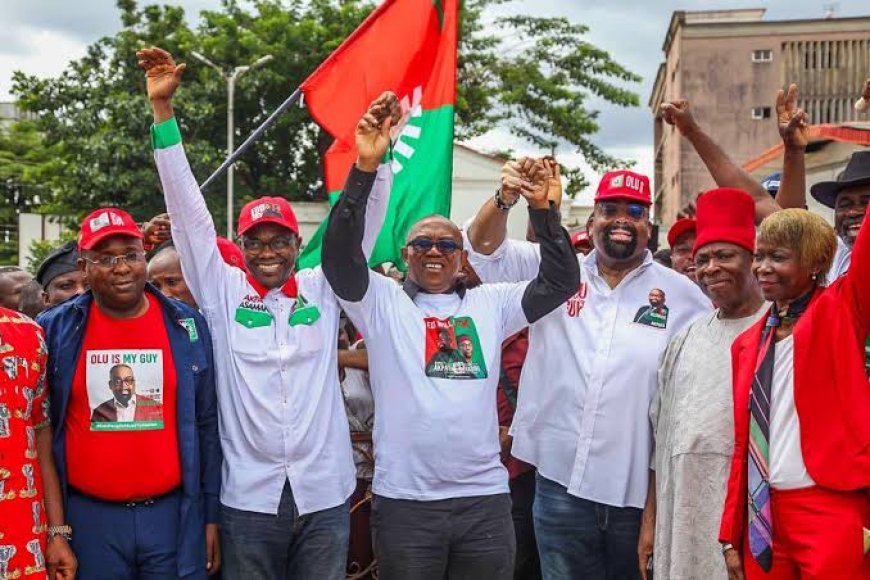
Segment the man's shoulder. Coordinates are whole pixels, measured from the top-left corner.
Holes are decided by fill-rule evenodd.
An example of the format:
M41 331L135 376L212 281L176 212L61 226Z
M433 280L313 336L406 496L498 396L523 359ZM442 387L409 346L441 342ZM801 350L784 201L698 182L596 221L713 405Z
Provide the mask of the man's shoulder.
M44 329L48 337L57 327L72 319L89 300L84 294L76 297L69 299L46 310L39 314L36 319L36 323Z

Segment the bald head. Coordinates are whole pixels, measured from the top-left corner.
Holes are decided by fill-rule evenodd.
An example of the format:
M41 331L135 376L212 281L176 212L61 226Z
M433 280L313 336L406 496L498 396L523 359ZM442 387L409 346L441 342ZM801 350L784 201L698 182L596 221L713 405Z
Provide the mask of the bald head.
M423 218L410 227L405 243L408 243L420 235L420 231L427 231L435 228L441 233L450 232L452 238L457 241L462 245L462 235L459 227L446 217L437 214L433 214Z
M173 246L167 246L154 255L149 262L147 271L148 281L154 285L158 290L168 297L177 299L196 309L197 305L187 285L182 273L180 257L176 250Z
M411 227L408 234L406 246L402 251L403 258L408 266L408 278L426 292L435 294L452 292L461 275L462 264L466 261L461 231L452 221L440 215L431 215L420 220Z
M18 267L4 267L0 269L0 306L13 310L18 310L20 305L21 292L33 278L30 274Z

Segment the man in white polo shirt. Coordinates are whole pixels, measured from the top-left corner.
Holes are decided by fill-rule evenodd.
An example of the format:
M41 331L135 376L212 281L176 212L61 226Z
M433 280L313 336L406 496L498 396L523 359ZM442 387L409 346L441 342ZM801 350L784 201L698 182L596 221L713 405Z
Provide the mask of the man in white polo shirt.
M515 545L507 471L501 462L496 402L502 340L560 306L575 291L581 275L569 237L559 225L557 209L547 200L549 169L539 160L523 176L523 194L528 198L530 219L540 244L542 259L531 282L480 286L467 291L460 275L466 258L460 229L441 215L425 218L411 227L402 254L409 267L404 288L367 268L361 245L368 191L349 188L331 212L324 243L323 270L345 310L365 336L375 405L374 446L376 452L372 524L380 577L384 580L512 580Z
M534 507L535 528L544 578L634 578L639 575L636 552L642 513L650 480L649 473L653 441L647 413L657 386L656 373L660 357L672 336L697 315L711 310L711 304L689 279L654 262L647 246L651 228L649 221L650 189L647 177L630 171L607 172L598 186L590 229L595 249L587 256L571 257L581 263L582 280L575 295L560 308L530 326L530 349L521 377L517 411L511 429L513 440L512 455L537 467L538 477ZM469 228L469 260L484 282L529 280L540 264L540 247L531 243L505 239L508 209L517 201L517 164L508 163L503 170L502 188L482 208Z
M225 458L221 494L222 511L223 575L229 579L282 579L336 580L343 577L349 538L349 512L347 501L356 484L348 425L339 386L336 350L339 314L338 303L319 268L294 271L300 241L297 221L287 200L276 197L259 198L246 205L238 218L238 232L248 272L226 265L219 252L214 224L186 159L171 102L184 66L176 66L170 55L158 48L137 52L140 65L146 70L148 94L153 110L152 143L171 221L172 239L181 258L184 277L213 333L222 449ZM370 250L384 217L391 179L389 166L378 167L389 145L389 135L374 130L357 134L358 163L367 169L353 172L354 186L373 193L365 245ZM398 101L390 92L375 101L368 112L387 128L398 119Z

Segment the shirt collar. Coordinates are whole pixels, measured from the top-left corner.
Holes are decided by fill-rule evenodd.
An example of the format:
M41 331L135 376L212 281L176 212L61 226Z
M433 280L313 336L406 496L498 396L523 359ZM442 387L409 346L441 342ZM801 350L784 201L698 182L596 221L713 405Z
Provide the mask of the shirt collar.
M296 298L298 295L298 289L294 272L281 288L280 290L286 295L291 298ZM247 280L257 293L261 299L265 297L270 291L270 290L255 280L250 273L246 273Z
M425 292L422 288L410 279L407 276L403 284L403 291L413 300L419 292ZM466 289L464 282L460 280L455 285L453 290L461 299L465 297Z
M598 259L599 253L597 249L593 249L589 254L584 257L582 266L590 272L598 273ZM647 249L644 254L644 258L641 264L635 269L640 269L645 268L654 263L652 253Z
M117 400L113 396L113 403L116 409L121 410L125 410L136 406L136 394L132 394L131 398L126 407L121 406Z

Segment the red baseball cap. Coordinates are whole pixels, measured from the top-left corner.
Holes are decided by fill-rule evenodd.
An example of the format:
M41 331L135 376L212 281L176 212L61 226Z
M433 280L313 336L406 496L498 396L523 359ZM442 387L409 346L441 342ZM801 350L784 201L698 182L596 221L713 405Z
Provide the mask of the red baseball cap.
M642 203L648 206L652 203L649 179L644 175L627 170L618 170L606 173L599 183L594 202L612 199L625 199Z
M696 231L696 220L691 218L681 218L674 222L674 223L669 230L667 236L668 243L671 248L676 244L677 239L687 232Z
M217 239L217 245L224 262L231 266L237 267L242 270L246 271L243 252L236 244L225 238L218 236Z
M262 197L246 204L242 209L238 220L237 235L241 236L252 227L264 223L273 223L286 228L290 230L299 236L298 222L290 204L286 199L279 197Z
M90 250L101 241L111 236L120 235L131 237L138 239L143 239L144 235L130 214L117 208L101 208L88 215L82 222L78 243L81 250Z
M591 244L590 239L588 231L584 228L572 234L571 239L572 245L576 246L583 244Z
M755 221L755 204L751 196L743 190L732 188L717 188L701 194L696 202L697 235L693 250L694 255L702 246L715 242L726 242L734 244L754 253L756 236Z

